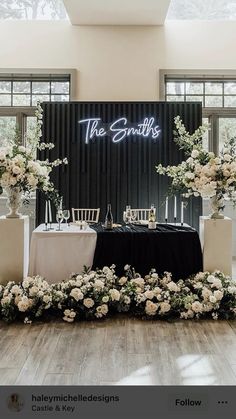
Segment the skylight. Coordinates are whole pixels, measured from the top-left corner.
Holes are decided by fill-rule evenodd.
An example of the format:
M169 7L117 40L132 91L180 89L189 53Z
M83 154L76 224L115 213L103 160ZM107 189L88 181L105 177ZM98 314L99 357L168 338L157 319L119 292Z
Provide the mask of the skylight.
M68 19L66 11L64 5L63 0L0 0L0 20L63 20Z
M170 6L168 12L166 20L230 20L236 20L236 0L171 0Z

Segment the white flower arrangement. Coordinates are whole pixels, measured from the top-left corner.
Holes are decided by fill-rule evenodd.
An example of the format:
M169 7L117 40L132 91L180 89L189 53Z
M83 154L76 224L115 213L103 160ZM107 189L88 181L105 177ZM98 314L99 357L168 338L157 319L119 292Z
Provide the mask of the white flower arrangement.
M203 134L209 129L209 125L205 124L201 126L191 135L187 131L181 119L178 115L174 120L176 128L175 135L175 142L178 144L179 148L184 150L186 155L187 159L178 165L164 167L160 164L155 168L159 174L165 174L172 179L172 190L179 191L187 198L191 196L206 198L210 198L215 197L218 202L218 209L223 208L223 198L226 197L236 202L236 138L225 141L223 148L218 157L214 153L208 151L203 148L202 139Z
M54 191L54 186L50 179L50 174L53 168L61 164L67 164L68 162L66 158L62 160L58 159L52 162L47 159L43 161L36 159L36 150L51 149L55 146L51 143L40 143L42 119L42 109L39 103L38 103L36 112L37 120L34 142L29 142L27 147L20 144L17 138L8 145L8 146L0 148L0 194L3 194L3 189L16 188L21 192L28 196L37 189L38 189L49 195Z
M160 277L153 268L148 275L142 277L130 267L126 266L125 276L116 277L114 264L111 268L105 267L101 270L91 271L87 270L81 275L73 274L69 279L57 284L49 284L42 278L38 276L33 278L27 277L19 284L10 281L6 286L0 285L0 317L8 323L20 318L27 324L38 318L45 316L58 316L68 323L72 323L76 320L91 319L102 319L111 313L124 312L147 319L168 319L173 318L188 319L211 318L215 320L219 318L228 319L236 317L236 283L218 270L213 273L201 272L185 280L173 281L170 273L166 272Z

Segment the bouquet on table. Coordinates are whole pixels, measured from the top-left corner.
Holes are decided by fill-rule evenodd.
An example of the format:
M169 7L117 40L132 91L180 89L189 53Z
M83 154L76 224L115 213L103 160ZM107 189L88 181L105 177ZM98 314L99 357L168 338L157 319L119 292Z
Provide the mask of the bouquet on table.
M21 196L23 193L26 203L30 197L30 194L38 189L43 192L56 202L58 202L58 195L54 188L53 184L50 180L50 173L53 168L61 164L68 164L67 159L62 160L58 159L52 162L48 160L41 161L36 158L37 150L51 149L55 146L51 143L40 143L42 120L42 109L39 103L35 114L37 118L36 132L33 141L27 141L27 146L22 145L22 142L17 137L7 146L0 148L0 195L5 190L8 197L8 205L11 210L8 216L16 219L19 215L17 211L20 205L21 200Z
M164 167L160 164L156 167L157 173L169 176L172 180L171 186L174 191L180 191L186 199L191 196L206 198L211 198L212 214L212 218L224 218L220 213L224 208L224 199L228 198L236 203L236 138L231 138L224 143L223 147L218 156L213 153L206 150L203 146L202 138L205 132L209 129L209 125L205 124L199 127L192 135L188 132L179 116L174 119L176 130L174 133L176 142L180 149L183 149L186 155L186 160L176 166L170 166Z

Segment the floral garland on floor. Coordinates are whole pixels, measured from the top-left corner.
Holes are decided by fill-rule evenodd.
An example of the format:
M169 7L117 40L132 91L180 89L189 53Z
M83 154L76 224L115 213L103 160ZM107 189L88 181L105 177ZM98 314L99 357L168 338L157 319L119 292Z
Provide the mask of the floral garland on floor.
M213 273L201 272L185 280L173 281L170 273L166 272L160 277L153 268L148 275L142 277L126 264L124 276L118 277L115 272L115 265L94 271L86 269L82 275L73 274L69 279L57 284L49 284L40 276L26 278L19 284L10 281L6 286L0 285L0 319L9 322L16 320L22 320L26 323L31 323L33 319L38 319L49 315L53 315L71 323L76 320L91 319L101 319L113 313L122 312L148 319L168 319L172 318L189 319L197 318L231 319L236 317L236 283L218 270Z

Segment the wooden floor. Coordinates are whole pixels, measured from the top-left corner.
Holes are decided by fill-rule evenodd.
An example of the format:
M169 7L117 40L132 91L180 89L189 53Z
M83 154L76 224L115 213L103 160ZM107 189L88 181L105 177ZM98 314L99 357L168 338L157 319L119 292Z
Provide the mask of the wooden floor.
M37 323L29 325L16 324L10 325L0 322L0 384L16 385L44 384L53 385L60 384L64 385L107 384L137 385L174 384L223 385L236 384L236 322L218 321L178 321L171 323L162 321L152 322L122 317L118 317L99 322L85 322L69 324L59 321L47 323Z

